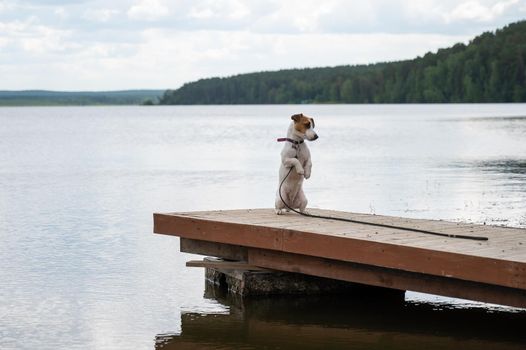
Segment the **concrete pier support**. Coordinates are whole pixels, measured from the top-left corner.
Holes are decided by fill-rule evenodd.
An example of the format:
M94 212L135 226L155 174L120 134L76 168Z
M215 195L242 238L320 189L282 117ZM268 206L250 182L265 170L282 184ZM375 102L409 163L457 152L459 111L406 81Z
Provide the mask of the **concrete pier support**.
M390 298L403 300L405 292L399 290L363 285L355 283L294 273L268 270L262 271L238 270L226 270L207 267L205 270L205 277L207 282L220 287L231 293L244 297L251 296L286 295L312 295L335 294L345 294L350 296L359 297ZM214 257L213 261L218 261Z

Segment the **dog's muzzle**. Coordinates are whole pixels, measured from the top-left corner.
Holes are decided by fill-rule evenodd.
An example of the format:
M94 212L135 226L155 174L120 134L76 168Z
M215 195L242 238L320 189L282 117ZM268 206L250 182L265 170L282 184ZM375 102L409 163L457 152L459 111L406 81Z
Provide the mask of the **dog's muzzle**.
M318 135L314 131L313 129L308 129L305 134L307 139L310 141L314 141L314 140L318 139Z

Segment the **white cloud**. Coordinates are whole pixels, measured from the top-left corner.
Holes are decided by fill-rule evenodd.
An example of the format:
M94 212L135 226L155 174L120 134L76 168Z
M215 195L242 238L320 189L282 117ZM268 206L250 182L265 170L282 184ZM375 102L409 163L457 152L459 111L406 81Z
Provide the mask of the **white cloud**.
M54 14L60 19L63 20L69 17L68 13L66 9L62 7L59 7L54 10Z
M475 35L523 18L526 11L526 0L422 0L418 1L384 0L360 1L326 0L321 2L317 0L177 0L115 0L109 4L106 0L64 1L38 1L8 2L0 0L0 89L26 89L30 88L67 89L175 88L186 82L200 78L266 70L365 63L411 58L461 41L466 42Z
M482 22L488 22L493 20L497 17L502 15L514 5L518 4L520 0L508 0L506 1L499 1L491 5L487 5L483 4L479 1L470 1L464 2L455 7L450 13L445 14L444 19L448 22L467 20L470 20Z
M162 1L158 0L140 0L133 4L127 12L129 18L136 20L143 20L152 21L160 19L169 15L170 13L169 8Z
M14 8L14 4L10 2L6 1L0 1L0 14L8 11Z
M22 50L30 54L40 54L56 52L62 52L67 49L72 48L75 44L68 42L71 35L71 31L57 29L52 27L38 24L38 20L33 16L24 21L14 21L4 23L0 22L0 33L2 33L0 40L3 40L5 46L9 46L12 51Z
M518 0L509 0L507 1L500 1L492 7L492 12L497 15L501 15L502 14L514 5L515 5L520 1Z
M0 22L0 32L3 36L7 37L14 36L19 34L23 34L25 32L30 28L31 24L35 22L35 18L32 17L24 21L17 20L9 22Z
M10 41L6 38L1 38L0 36L0 49L7 45L9 42Z
M521 19L520 8L526 4L526 0L482 0L478 1L434 0L405 1L401 0L379 0L355 2L338 0L315 1L311 0L270 1L272 12L252 18L252 24L248 28L255 31L282 33L329 33L333 32L348 33L436 33L468 33L473 35L485 30L493 29L514 20Z
M272 16L275 21L285 23L290 23L291 26L300 32L319 32L321 28L320 23L320 17L339 14L337 10L344 10L336 8L338 7L337 2L333 1L322 2L309 0L307 1L297 1L293 1L282 4L280 9ZM346 12L347 20L351 20L352 14ZM360 8L364 5L358 5Z
M44 54L52 52L56 53L63 52L76 46L72 43L66 40L71 34L66 31L57 30L49 27L39 26L34 28L33 36L31 37L20 39L19 45L26 51L31 54Z
M120 10L103 8L101 9L89 9L84 12L83 17L84 18L92 21L99 22L103 22L101 23L107 22L117 15L120 14Z
M215 18L213 19L221 18L225 20L238 20L246 17L250 14L250 10L246 3L238 0L215 1L211 0L207 0L195 3L189 8L188 18L192 18L200 20Z
M200 7L193 7L188 15L189 18L202 19L208 19L214 17L215 15L214 11L212 9L204 7L198 8Z

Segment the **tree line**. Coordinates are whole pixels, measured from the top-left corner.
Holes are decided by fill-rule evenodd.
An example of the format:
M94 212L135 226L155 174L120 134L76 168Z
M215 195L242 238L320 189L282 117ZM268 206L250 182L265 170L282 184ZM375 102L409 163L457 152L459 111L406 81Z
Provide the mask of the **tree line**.
M472 102L526 102L526 79L525 72L526 50L526 21L520 21L493 32L486 32L470 41L468 45L460 43L448 48L410 60L377 64L318 68L294 69L244 74L223 78L210 78L188 83L176 90L166 90L159 100L159 104L264 104L331 103L449 103Z

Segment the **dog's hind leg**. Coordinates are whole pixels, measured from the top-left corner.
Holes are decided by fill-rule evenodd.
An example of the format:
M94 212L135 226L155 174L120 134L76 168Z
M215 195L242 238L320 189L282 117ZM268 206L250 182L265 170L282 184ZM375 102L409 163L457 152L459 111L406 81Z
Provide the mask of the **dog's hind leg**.
M275 205L275 211L277 215L279 215L283 214L283 209L285 208L285 204L284 203L279 196L279 192L276 196Z
M303 213L306 213L306 209L308 202L308 201L302 189L300 189L297 194L293 202L292 208L299 208L299 211Z

